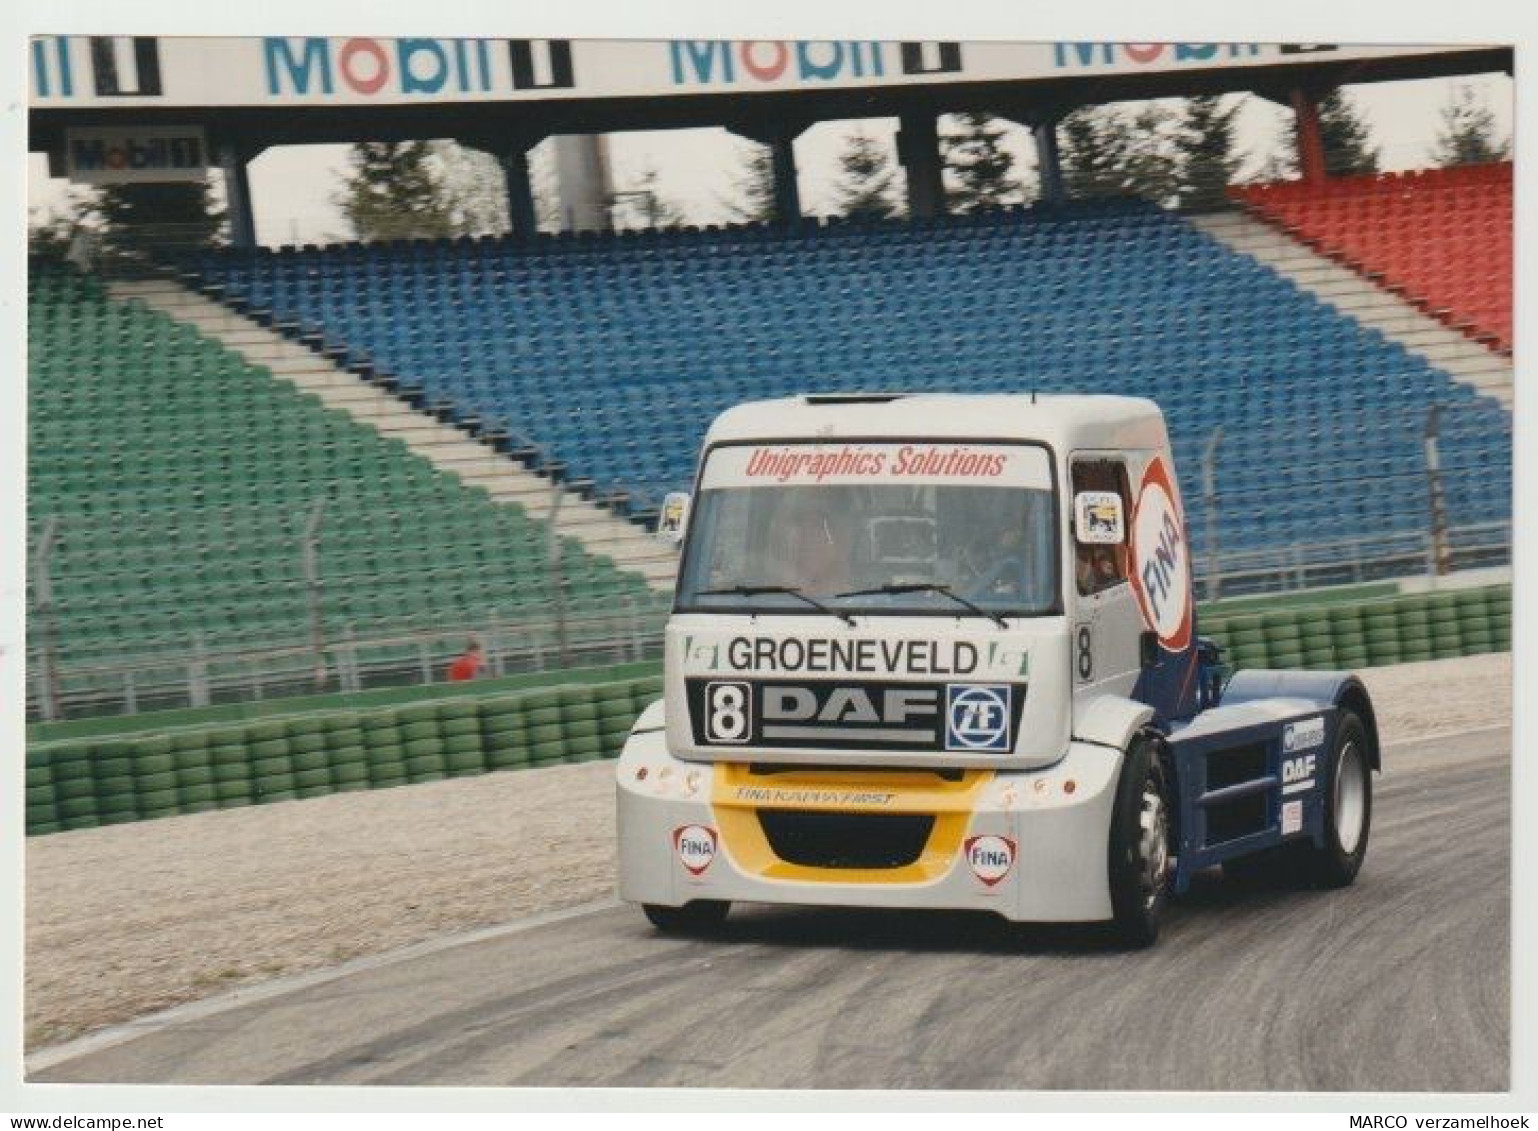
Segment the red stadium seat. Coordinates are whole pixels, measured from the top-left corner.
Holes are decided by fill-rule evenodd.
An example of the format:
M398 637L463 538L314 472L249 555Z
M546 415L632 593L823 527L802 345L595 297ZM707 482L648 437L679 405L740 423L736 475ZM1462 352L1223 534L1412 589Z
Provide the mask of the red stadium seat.
M1445 323L1505 354L1512 346L1512 165L1503 163L1340 178L1318 185L1295 182L1234 187L1231 194L1267 221L1425 310Z

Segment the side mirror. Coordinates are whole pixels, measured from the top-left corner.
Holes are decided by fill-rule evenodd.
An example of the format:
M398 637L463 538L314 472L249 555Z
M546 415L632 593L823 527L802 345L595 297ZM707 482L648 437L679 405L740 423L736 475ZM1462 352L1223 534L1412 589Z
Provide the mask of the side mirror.
M1093 545L1121 545L1125 539L1125 527L1121 496L1115 492L1081 491L1074 496L1075 538L1080 544Z
M684 537L690 503L690 495L682 492L674 492L665 496L661 509L655 535L664 542L675 547L681 545Z

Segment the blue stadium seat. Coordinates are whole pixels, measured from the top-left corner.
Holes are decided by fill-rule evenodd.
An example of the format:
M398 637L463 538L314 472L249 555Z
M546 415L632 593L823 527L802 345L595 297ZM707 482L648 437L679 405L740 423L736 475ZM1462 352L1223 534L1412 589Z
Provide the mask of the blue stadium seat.
M1116 392L1153 397L1166 410L1188 499L1198 500L1201 447L1214 426L1226 429L1219 458L1220 540L1230 550L1425 528L1426 504L1420 428L1429 405L1445 404L1442 447L1452 523L1504 520L1510 516L1511 423L1500 406L1161 209L1132 201L1028 209L921 222L831 223L790 234L759 227L633 234L603 239L543 238L528 246L494 239L343 245L295 252L205 252L191 267L232 296L271 309L278 320L323 326L327 339L465 413L501 422L579 477L648 505L689 482L699 441L714 414L742 400L833 389ZM1194 523L1192 541L1200 552L1206 529Z

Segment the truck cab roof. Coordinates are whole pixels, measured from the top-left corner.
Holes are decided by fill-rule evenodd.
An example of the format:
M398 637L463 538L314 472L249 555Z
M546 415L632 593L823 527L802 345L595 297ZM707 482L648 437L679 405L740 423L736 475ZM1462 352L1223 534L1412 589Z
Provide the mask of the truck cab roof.
M1144 398L1089 395L1004 395L849 393L808 395L745 403L723 412L712 424L705 443L840 441L867 439L950 439L980 441L1032 441L1048 444L1057 452L1093 449L1156 449L1168 445L1163 416L1155 402Z

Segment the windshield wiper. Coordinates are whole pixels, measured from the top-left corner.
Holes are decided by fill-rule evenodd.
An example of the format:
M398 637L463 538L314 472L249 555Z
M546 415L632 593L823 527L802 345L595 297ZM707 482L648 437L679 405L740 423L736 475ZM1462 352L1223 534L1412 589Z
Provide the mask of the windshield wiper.
M955 593L948 584L928 582L919 583L888 584L877 587L856 590L835 594L836 598L844 598L871 595L893 595L923 592L934 592L942 595L971 611L975 614L992 620L1002 628L1008 628L1006 620L1002 615L982 608L966 598Z
M779 585L749 585L745 584L697 591L696 596L726 595L745 596L753 596L775 594L789 595L824 613L838 618L851 626L855 626L856 622L848 613L833 608L803 593L794 587Z

